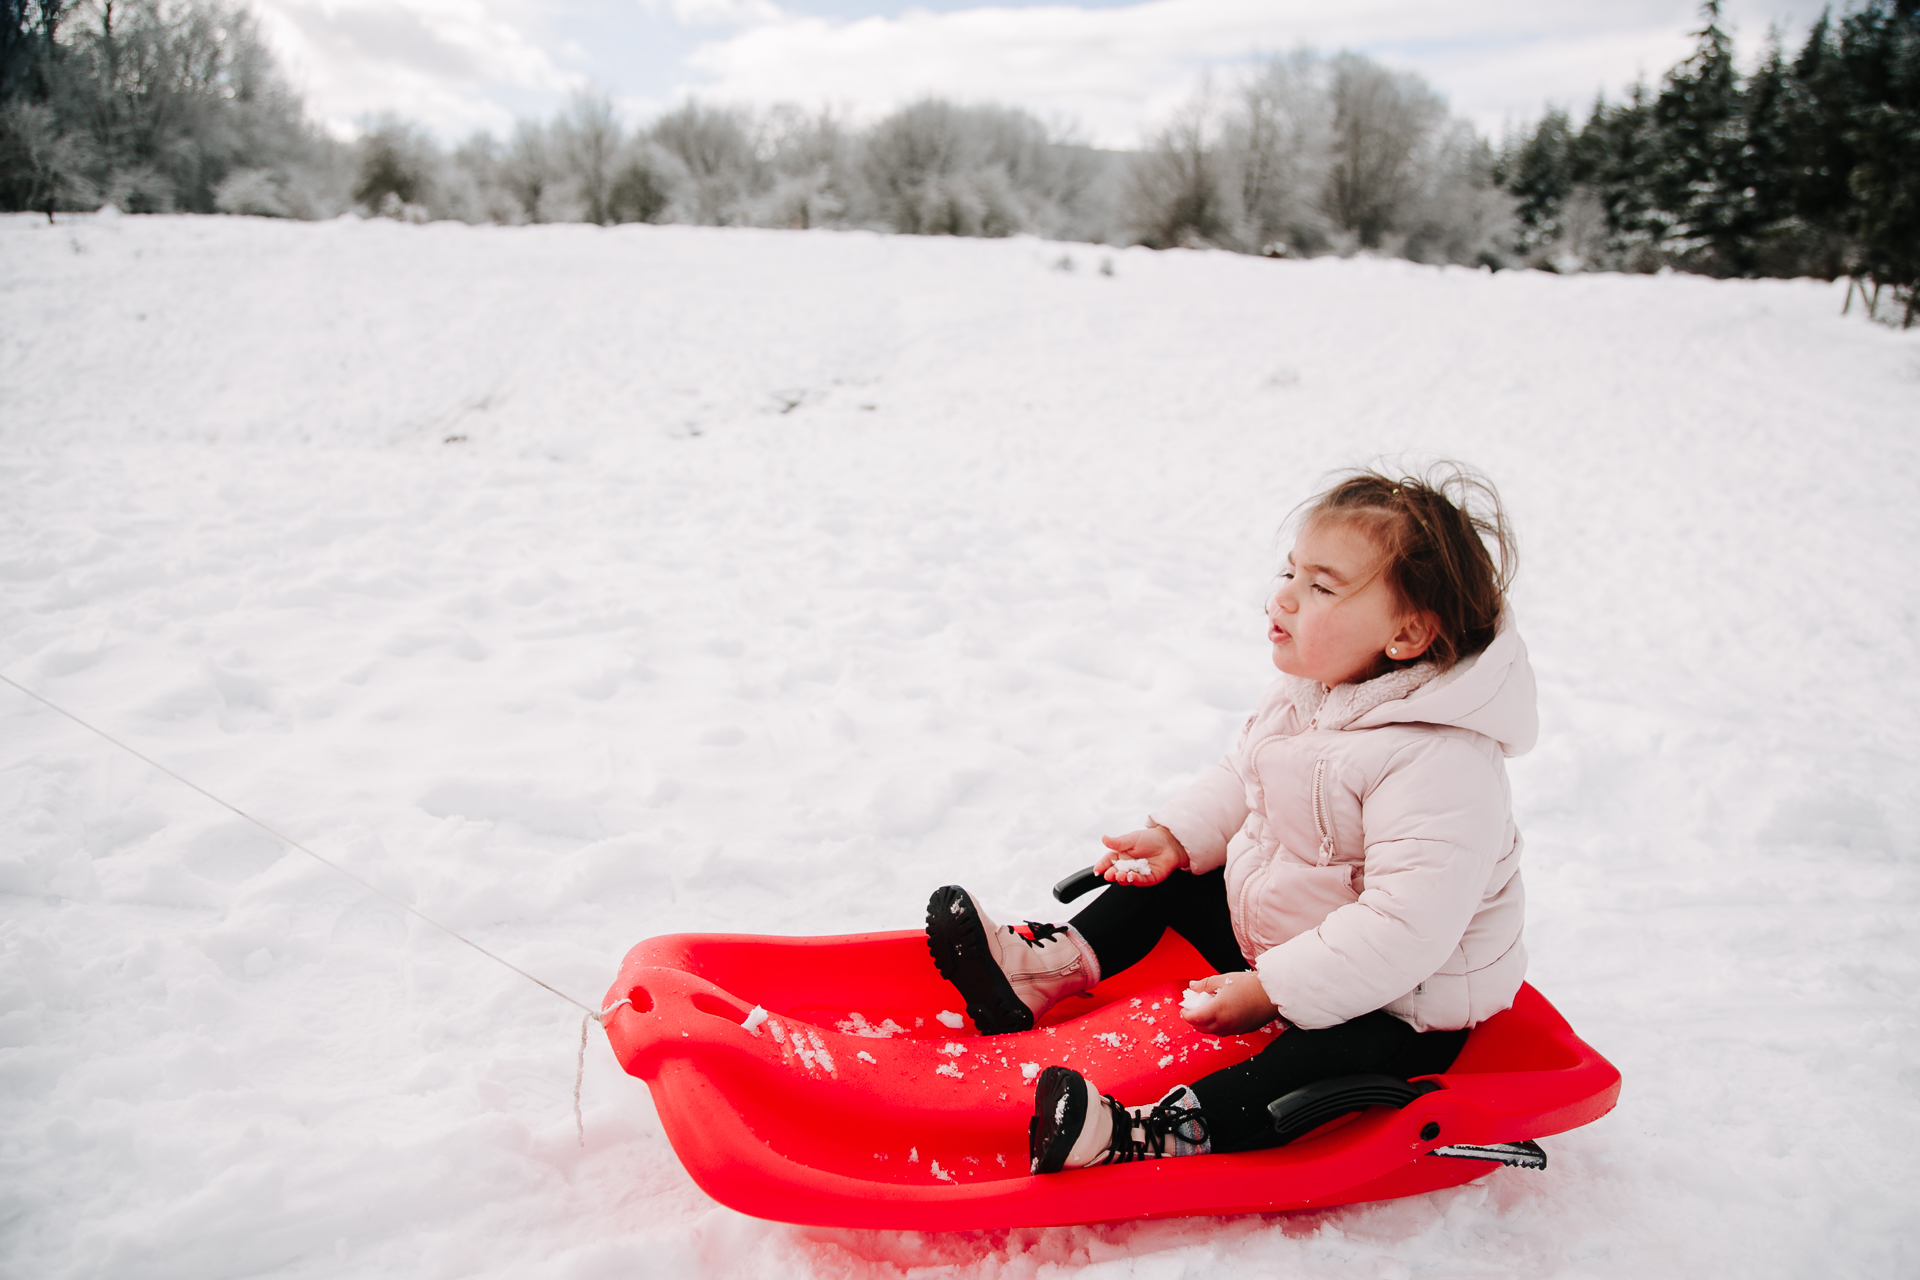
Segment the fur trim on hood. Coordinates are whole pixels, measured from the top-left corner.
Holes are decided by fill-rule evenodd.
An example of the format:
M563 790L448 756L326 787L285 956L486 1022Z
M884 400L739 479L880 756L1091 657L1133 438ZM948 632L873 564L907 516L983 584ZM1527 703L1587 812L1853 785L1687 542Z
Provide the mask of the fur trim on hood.
M1322 727L1370 728L1391 723L1421 723L1456 726L1483 734L1499 744L1505 757L1522 756L1536 744L1539 731L1536 684L1523 641L1514 625L1510 608L1502 617L1496 636L1486 650L1462 661L1449 670L1420 681L1403 696L1376 701L1342 725L1334 726L1321 717ZM1391 673L1356 687L1356 692L1381 682L1411 675L1429 664Z

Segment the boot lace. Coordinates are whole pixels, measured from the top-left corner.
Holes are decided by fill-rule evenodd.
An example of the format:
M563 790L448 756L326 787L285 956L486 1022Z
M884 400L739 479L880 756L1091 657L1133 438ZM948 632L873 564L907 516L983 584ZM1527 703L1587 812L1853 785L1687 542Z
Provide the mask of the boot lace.
M1163 1099L1144 1115L1136 1115L1109 1096L1102 1096L1102 1102L1109 1108L1113 1124L1109 1149L1104 1163L1122 1163L1177 1154L1172 1149L1175 1139L1197 1147L1208 1141L1209 1121L1202 1109L1182 1105L1183 1094Z
M1013 933L1030 947L1039 948L1054 937L1065 936L1066 926L1028 921L1024 921L1025 930L1011 929Z

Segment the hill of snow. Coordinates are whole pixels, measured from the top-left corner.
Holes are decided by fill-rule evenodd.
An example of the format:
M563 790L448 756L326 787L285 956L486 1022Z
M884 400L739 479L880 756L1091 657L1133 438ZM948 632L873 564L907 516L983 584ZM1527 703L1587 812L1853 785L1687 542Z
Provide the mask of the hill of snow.
M1920 541L1920 338L1840 316L1841 288L1818 283L1550 275L855 234L149 218L0 218L0 670L588 1003L639 938L689 930L824 933L916 926L930 888L959 879L1009 916L1051 918L1047 888L1218 754L1269 674L1260 608L1278 559L1278 524L1333 468L1399 452L1465 458L1501 484L1523 539L1517 612L1541 680L1542 746L1511 768L1527 853L1531 978L1626 1076L1616 1113L1546 1144L1553 1165L1425 1197L1315 1213L945 1236L796 1229L737 1216L696 1190L596 1032L585 1060L583 1149L571 1113L579 1013L4 686L0 690L0 1271L33 1277L448 1276L1890 1276L1920 1269L1920 805L1915 551Z

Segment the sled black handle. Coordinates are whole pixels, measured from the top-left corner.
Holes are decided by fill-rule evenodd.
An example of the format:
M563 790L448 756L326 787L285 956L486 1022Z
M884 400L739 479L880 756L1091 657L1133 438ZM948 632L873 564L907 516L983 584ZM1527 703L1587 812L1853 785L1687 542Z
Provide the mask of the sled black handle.
M1281 1144L1287 1143L1344 1114L1374 1106L1404 1107L1418 1097L1443 1087L1434 1080L1408 1081L1384 1074L1359 1074L1323 1080L1295 1089L1269 1104L1268 1109Z
M1090 866L1063 879L1054 886L1052 892L1057 901L1065 904L1109 883Z

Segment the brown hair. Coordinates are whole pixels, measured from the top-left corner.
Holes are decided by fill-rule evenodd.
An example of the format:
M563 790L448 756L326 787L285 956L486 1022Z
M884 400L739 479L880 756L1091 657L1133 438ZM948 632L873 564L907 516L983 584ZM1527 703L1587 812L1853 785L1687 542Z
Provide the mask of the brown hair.
M1436 626L1436 636L1421 658L1434 661L1443 670L1484 650L1493 639L1506 604L1505 595L1517 567L1517 546L1497 491L1489 480L1460 464L1445 462L1428 467L1424 476L1395 478L1376 469L1354 471L1298 509L1303 526L1333 519L1355 522L1374 538L1384 555L1379 572L1407 610L1427 615ZM1386 670L1420 659L1387 662Z

